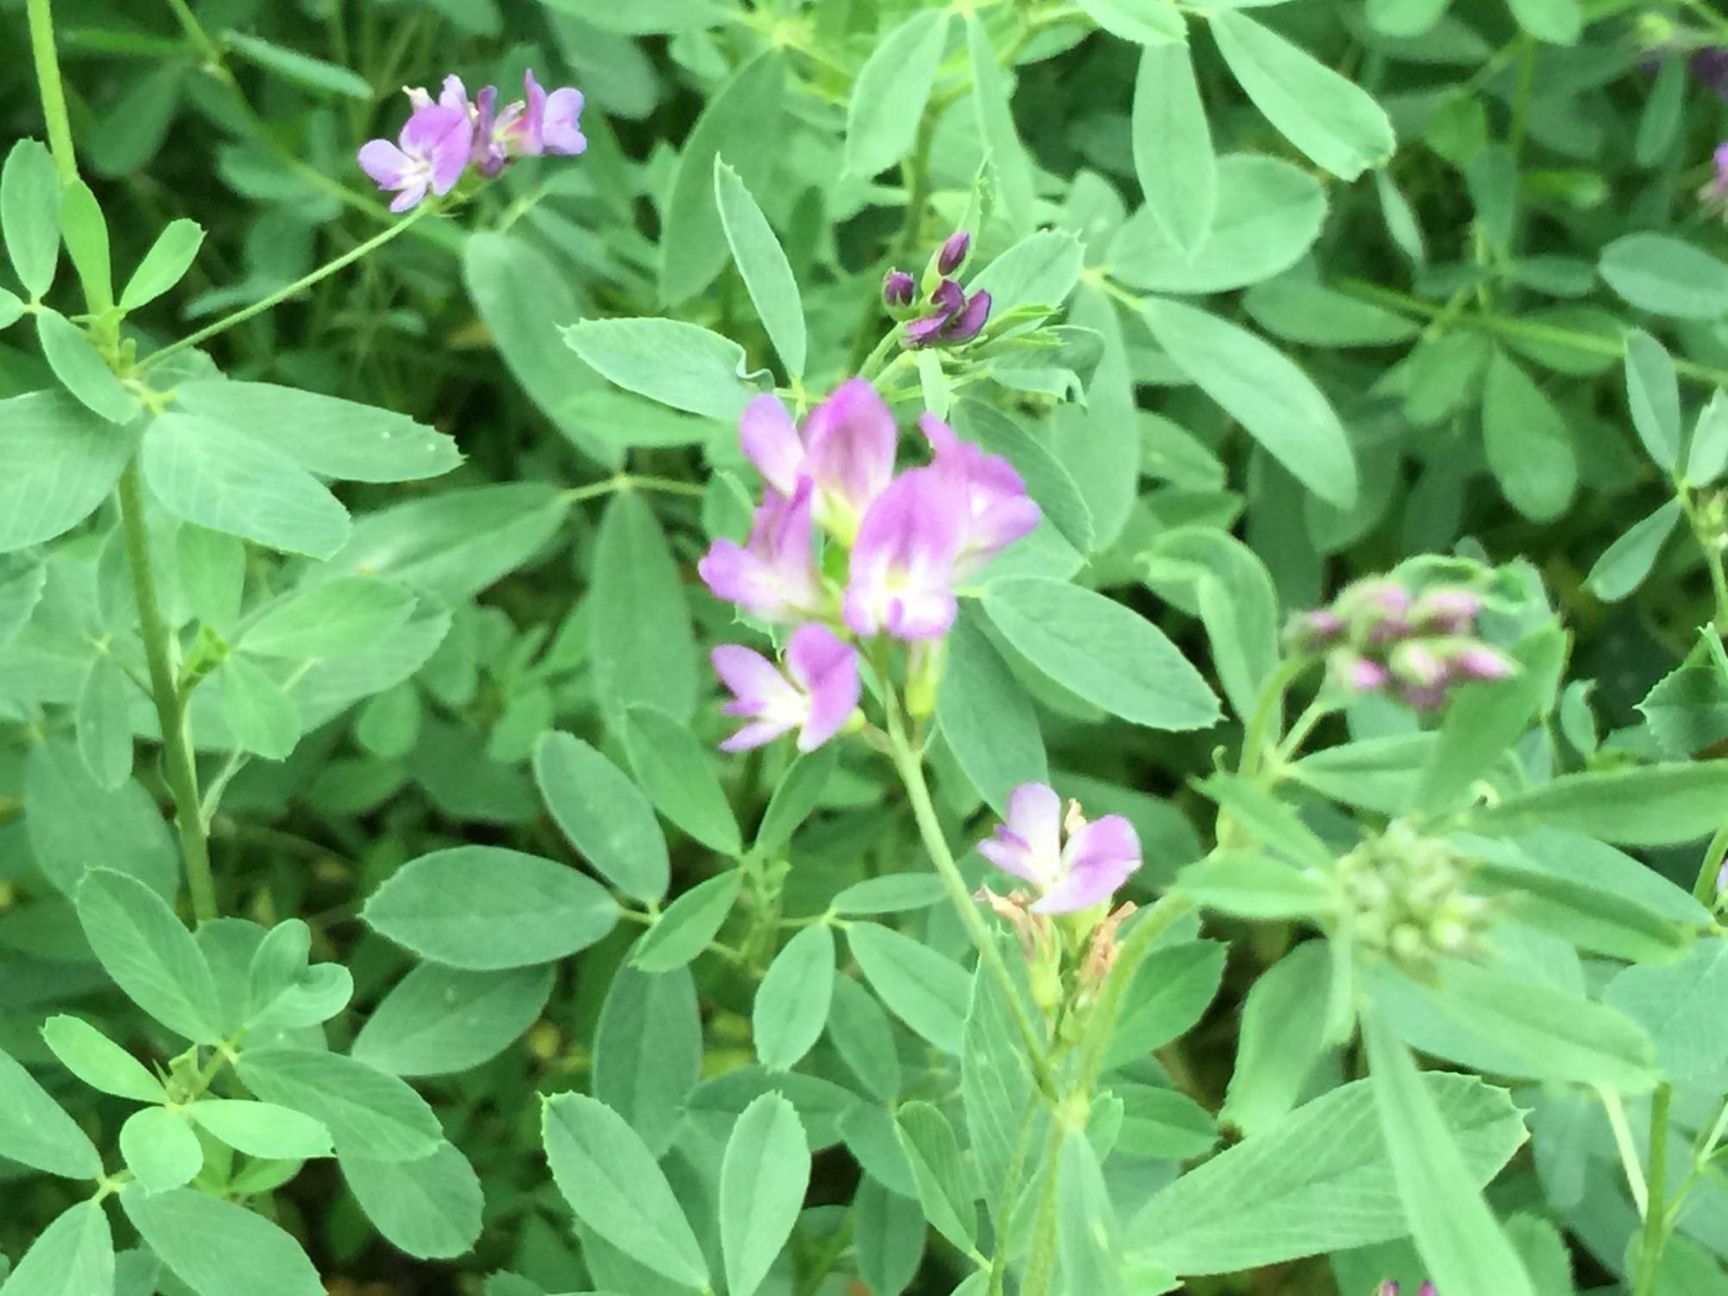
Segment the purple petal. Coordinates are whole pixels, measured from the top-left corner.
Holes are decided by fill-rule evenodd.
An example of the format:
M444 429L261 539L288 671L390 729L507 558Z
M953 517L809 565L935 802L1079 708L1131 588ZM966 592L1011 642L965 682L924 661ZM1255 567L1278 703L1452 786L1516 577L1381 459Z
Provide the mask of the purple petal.
M774 702L783 702L794 691L775 665L760 653L741 645L725 644L713 648L709 660L724 685L733 693L740 704L760 709Z
M991 310L992 298L988 291L980 290L972 295L966 302L964 307L952 320L944 332L944 339L957 344L968 342L977 336L986 324Z
M954 280L944 278L931 295L931 303L946 320L963 310L966 304L966 295L960 285Z
M1141 849L1137 834L1127 820L1118 815L1109 815L1083 826L1070 837L1062 855L1063 879L1043 895L1031 908L1033 912L1049 914L1071 912L1092 907L1107 900L1141 864Z
M976 850L998 870L1040 886L1048 880L1046 874L1040 870L1027 843L1005 825L998 825L993 836L978 843Z
M1042 518L1040 507L1027 496L1023 480L1009 462L960 439L953 429L933 414L922 415L918 424L933 448L935 468L951 477L950 488L965 504L965 530L957 566L961 576L977 570L1009 544L1034 530Z
M411 209L424 199L428 190L427 180L417 179L406 185L389 206L392 213L400 213Z
M746 725L720 744L720 749L729 752L743 751L764 745L782 736L794 727L791 721L765 720Z
M939 274L950 275L957 271L964 262L969 252L971 236L969 231L959 230L950 235L939 253L937 267Z
M397 146L384 139L374 139L367 142L358 152L357 159L360 166L381 188L389 190L403 187L407 182L407 176L415 164Z
M895 269L889 271L884 282L883 294L885 304L893 308L903 308L911 304L916 290L915 282L911 275L901 270Z
M945 587L906 591L896 595L890 600L884 620L884 627L891 636L902 641L914 642L939 639L950 630L958 614L957 598L951 588Z
M805 427L809 472L823 493L844 505L853 518L860 518L891 480L899 432L892 413L869 381L854 377L844 383L810 413Z
M460 77L454 74L446 75L442 85L438 102L442 107L459 112L466 116L476 107L470 100L464 84Z
M565 87L553 91L546 101L541 123L541 137L545 152L556 155L575 155L586 151L587 141L579 126L579 120L584 104L584 95L574 88Z
M938 339L947 321L947 315L939 314L921 317L904 325L904 333L906 344L913 348L926 346Z
M525 105L517 141L518 152L527 155L538 155L544 152L543 126L547 97L530 68L524 71Z
M1006 826L1035 853L1053 864L1060 857L1061 802L1056 792L1046 784L1030 782L1015 787L1008 795Z
M954 617L953 578L964 526L964 500L957 499L946 476L932 467L909 471L891 483L873 502L861 523L851 557L845 612L847 623L859 635L870 636L885 631L905 639L933 637L945 632Z
M767 615L761 609L776 609L780 603L776 580L758 556L729 539L722 538L714 541L708 552L698 563L698 574L717 598L737 605L760 615Z
M777 397L765 394L755 397L747 406L740 420L740 435L743 451L770 485L785 496L792 496L804 467L805 450L791 415Z
M794 631L788 642L786 657L789 674L804 690L810 701L809 714L798 741L799 750L813 750L832 738L846 723L859 703L861 688L856 654L852 646L818 623L807 623Z

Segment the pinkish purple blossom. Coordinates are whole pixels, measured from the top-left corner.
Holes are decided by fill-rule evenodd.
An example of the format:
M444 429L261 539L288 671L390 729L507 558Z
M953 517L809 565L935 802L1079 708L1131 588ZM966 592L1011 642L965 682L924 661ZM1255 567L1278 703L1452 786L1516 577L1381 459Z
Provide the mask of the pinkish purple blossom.
M1007 461L959 438L949 425L928 412L919 419L919 426L934 451L933 467L947 478L956 501L962 505L964 524L960 549L955 562L955 575L962 578L978 570L1010 544L1033 531L1041 519L1041 508L1029 498L1023 480Z
M578 126L585 99L580 91L569 87L559 88L548 94L539 84L530 69L524 73L526 101L520 124L517 151L524 155L575 155L586 151L587 140Z
M1059 796L1046 784L1030 783L1018 786L1009 794L1007 820L998 826L993 836L979 843L978 851L997 868L1035 886L1040 897L1029 909L1034 914L1059 914L1088 909L1107 901L1142 864L1141 846L1134 828L1122 815L1108 815L1090 823L1081 816L1077 802L1071 804L1064 824Z
M814 560L811 507L812 485L808 478L799 479L789 498L770 487L756 512L748 541L742 546L727 538L717 539L697 565L699 574L715 595L769 621L794 621L823 611L827 601Z
M385 139L371 140L358 153L359 166L384 190L397 193L389 206L393 212L407 211L423 200L428 192L442 197L456 185L469 162L473 136L473 124L465 109L428 101L413 110L394 145Z
M802 477L813 482L815 514L818 523L846 542L857 532L861 518L892 478L899 433L892 413L868 381L856 377L844 383L807 415L801 434L783 405L774 396L759 396L747 407L740 423L743 449L772 488L790 496Z
M956 617L955 565L965 539L964 502L957 497L952 479L933 466L902 473L878 496L862 520L851 557L849 581L844 600L844 620L855 633L867 637L884 633L901 640L934 639L946 634Z
M735 698L722 708L727 715L746 718L750 721L720 745L733 752L761 746L796 728L798 750L807 752L823 745L844 727L860 699L861 687L855 650L821 624L810 623L798 627L790 636L785 653L785 672L756 651L734 644L716 646L711 655L712 666Z
M987 322L991 307L991 294L987 291L981 290L968 296L956 281L944 278L931 296L932 311L905 325L905 342L908 347L918 348L936 345L959 345L975 338Z

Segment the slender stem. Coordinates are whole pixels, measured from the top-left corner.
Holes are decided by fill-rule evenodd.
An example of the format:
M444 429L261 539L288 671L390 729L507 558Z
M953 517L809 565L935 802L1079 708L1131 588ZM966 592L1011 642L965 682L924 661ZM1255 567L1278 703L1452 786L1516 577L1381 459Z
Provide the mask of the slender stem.
M1711 582L1715 609L1712 624L1719 630L1728 626L1728 575L1724 569L1724 552L1719 531L1711 526L1695 502L1687 485L1677 474L1675 484L1676 496L1707 566Z
M79 179L68 113L55 45L50 0L28 0L28 18L33 56L51 149L62 184L71 184Z
M1647 1187L1628 1123L1623 1103L1616 1091L1604 1087L1598 1089L1598 1096L1604 1108L1634 1203L1641 1217L1647 1213L1648 1199Z
M1665 1082L1658 1085L1653 1094L1651 1115L1647 1206L1641 1240L1635 1296L1653 1296L1668 1226L1666 1207L1666 1167L1671 1086Z
M1712 838L1702 860L1693 891L1694 898L1708 907L1713 907L1717 894L1717 878L1724 860L1728 855L1728 827L1724 827Z
M122 473L118 485L119 510L157 716L163 742L165 775L173 800L194 915L200 923L214 919L218 912L198 789L196 769L169 653L171 632L163 620L150 554L139 470L135 459Z
M138 363L137 370L143 371L173 355L203 342L268 310L364 257L412 228L417 222L438 209L430 203L423 205L412 214L347 252L297 280L260 300L215 322L153 353Z
M898 707L891 699L887 706L891 757L905 785L923 843L953 904L979 953L981 964L996 983L1013 1018L1038 1087L1054 1101L1059 1090L1045 1054L1046 1044L1031 1020L1011 972L966 885L939 824L919 756L908 741Z

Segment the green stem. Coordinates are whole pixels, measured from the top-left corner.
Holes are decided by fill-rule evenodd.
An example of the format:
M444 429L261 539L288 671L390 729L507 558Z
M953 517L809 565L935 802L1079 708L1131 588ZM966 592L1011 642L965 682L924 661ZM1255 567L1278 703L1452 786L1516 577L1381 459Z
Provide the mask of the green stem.
M1700 512L1687 485L1677 473L1675 483L1676 496L1699 548L1704 558L1711 582L1715 609L1712 623L1718 630L1728 627L1728 575L1724 569L1724 554L1719 535Z
M1647 1178L1648 1199L1642 1233L1635 1296L1653 1296L1667 1233L1666 1186L1666 1167L1671 1086L1661 1082L1653 1092L1650 1131L1649 1168Z
M210 325L153 353L138 363L137 370L142 372L171 356L203 342L268 310L363 258L407 231L423 218L437 210L433 204L425 203L404 219L333 260L255 303L214 322Z
M1059 1184L1059 1158L1065 1130L1062 1121L1053 1119L1044 1157L1045 1178L1036 1221L1032 1247L1020 1296L1048 1296L1053 1287L1058 1251L1057 1191Z
M1709 844L1702 861L1695 883L1693 894L1698 901L1708 907L1714 907L1717 891L1716 879L1725 857L1728 857L1728 826L1718 831Z
M937 818L920 757L908 740L898 706L890 697L887 706L891 758L905 786L922 841L955 908L979 952L981 965L996 983L1014 1021L1038 1087L1054 1102L1059 1090L1045 1053L1047 1045L1031 1020L1018 987L961 874Z
M1597 1091L1610 1127L1628 1186L1636 1208L1641 1216L1647 1211L1648 1192L1622 1101L1616 1091L1603 1087Z
M51 149L62 184L72 184L79 179L69 118L55 45L50 0L28 0L28 18L33 56Z
M164 749L165 776L173 799L194 915L199 922L213 920L218 912L199 795L196 768L170 658L171 632L163 620L150 553L139 469L134 459L121 474L118 485L119 510L153 696Z

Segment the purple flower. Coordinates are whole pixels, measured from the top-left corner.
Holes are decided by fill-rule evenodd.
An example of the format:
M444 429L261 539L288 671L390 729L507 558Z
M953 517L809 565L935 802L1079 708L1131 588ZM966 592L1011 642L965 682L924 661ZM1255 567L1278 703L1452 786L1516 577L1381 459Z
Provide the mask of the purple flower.
M937 268L939 275L951 276L963 265L969 252L971 235L969 231L959 230L949 236L938 255Z
M910 274L902 270L894 269L889 272L884 281L883 295L885 304L892 309L900 309L908 306L912 303L916 290L916 283Z
M962 577L978 570L1006 546L1034 530L1041 519L1041 508L1028 497L1023 480L1008 461L959 438L949 425L928 412L919 419L919 426L934 451L933 468L948 477L956 499L964 501L962 542L956 560L956 575Z
M868 380L853 378L844 383L808 414L801 436L789 413L774 396L759 396L750 403L741 419L741 439L745 452L772 488L791 495L801 478L812 480L815 490L815 514L819 523L845 541L855 536L862 517L891 480L899 433L891 412Z
M759 653L740 645L720 645L713 650L710 662L735 699L722 707L725 714L751 720L720 746L725 751L740 751L765 744L795 728L799 729L798 750L809 752L831 739L846 723L859 702L861 686L854 649L821 624L808 623L795 629L786 645L786 674Z
M575 155L586 151L587 142L578 124L585 101L581 91L565 86L547 94L529 69L524 75L526 105L517 130L516 152L526 155Z
M991 296L988 291L979 291L968 297L958 283L951 279L943 279L931 296L933 311L905 325L905 345L915 348L937 345L958 345L976 337L987 321L991 307Z
M965 536L965 501L957 496L952 478L933 466L905 472L877 497L860 524L850 563L849 581L844 600L844 620L855 633L867 637L885 633L902 640L934 639L946 634L958 612L954 589L955 563Z
M474 129L467 108L427 101L415 107L394 145L382 138L369 141L358 151L358 163L381 189L398 193L389 208L394 212L403 212L417 205L429 191L442 197L456 185L469 161ZM461 83L454 78L447 79L445 97L449 98L451 81L461 93Z
M826 602L812 552L811 482L802 478L789 498L770 488L754 517L751 533L744 547L724 538L716 540L698 564L698 573L716 596L770 621L793 621L823 611Z
M1034 885L1041 896L1029 909L1036 914L1057 914L1085 910L1108 900L1141 864L1141 845L1130 822L1116 814L1089 823L1080 815L1078 803L1072 803L1064 826L1059 797L1047 784L1030 783L1018 786L1009 794L1007 818L991 838L979 843L978 851L999 869Z

